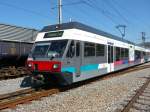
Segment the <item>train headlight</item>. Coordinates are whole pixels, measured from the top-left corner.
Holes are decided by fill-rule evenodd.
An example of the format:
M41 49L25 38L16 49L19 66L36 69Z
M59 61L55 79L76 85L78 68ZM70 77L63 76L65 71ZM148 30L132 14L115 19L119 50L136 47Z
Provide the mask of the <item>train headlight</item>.
M55 69L59 68L59 64L54 64L53 67Z
M32 64L30 63L29 62L28 67L32 67Z

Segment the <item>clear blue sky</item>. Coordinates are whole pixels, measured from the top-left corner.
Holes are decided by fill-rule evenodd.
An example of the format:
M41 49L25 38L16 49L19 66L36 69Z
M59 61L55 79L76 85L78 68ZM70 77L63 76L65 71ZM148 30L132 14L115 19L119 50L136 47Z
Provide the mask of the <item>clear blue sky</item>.
M126 36L125 38L131 41L136 42L140 42L141 40L141 36L140 32L144 31L145 33L146 31L146 36L150 38L150 0L62 0L63 6L63 22L68 22L71 17L72 21L76 21L81 22L86 24L113 34L119 36L121 36L120 35L119 31L114 27L119 24L124 24L127 26L126 31ZM57 23L57 0L1 0L0 3L0 23L4 23L9 24L26 27L38 29L41 29L43 26Z

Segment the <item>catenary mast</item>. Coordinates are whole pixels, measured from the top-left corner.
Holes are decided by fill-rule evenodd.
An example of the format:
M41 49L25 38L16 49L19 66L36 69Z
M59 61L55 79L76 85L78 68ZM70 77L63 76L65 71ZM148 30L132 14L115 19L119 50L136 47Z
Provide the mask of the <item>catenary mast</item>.
M58 24L61 24L62 22L62 0L58 0Z

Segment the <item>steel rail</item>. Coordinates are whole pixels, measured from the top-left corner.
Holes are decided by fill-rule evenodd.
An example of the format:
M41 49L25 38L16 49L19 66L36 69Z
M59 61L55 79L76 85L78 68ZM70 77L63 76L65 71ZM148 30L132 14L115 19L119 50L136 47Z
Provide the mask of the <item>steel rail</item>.
M43 91L45 90L39 92L35 92L29 95L27 95L16 98L15 99L4 102L0 102L0 110L8 108L14 108L16 105L28 102L34 100L40 99L41 97L45 97L50 95L58 93L60 91L57 89L49 89L51 90L47 90Z
M24 94L27 94L32 92L36 90L32 88L28 88L28 89L19 90L14 92L9 93L0 95L0 102L5 99L7 99L17 96Z
M134 104L137 100L139 97L140 96L141 96L144 91L148 86L150 82L150 78L148 78L146 82L142 85L142 87L138 89L136 93L128 103L123 109L121 112L129 112L131 108L132 108Z

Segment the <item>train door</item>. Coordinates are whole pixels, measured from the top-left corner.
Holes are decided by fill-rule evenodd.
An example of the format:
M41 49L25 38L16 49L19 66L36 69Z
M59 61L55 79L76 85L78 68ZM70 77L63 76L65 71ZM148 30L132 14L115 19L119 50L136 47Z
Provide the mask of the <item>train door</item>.
M132 45L130 45L129 50L129 66L130 66L134 65L135 57L135 47Z
M76 71L76 75L74 76L79 77L80 75L80 69L82 62L82 56L81 49L82 51L81 47L82 49L80 41L75 41L75 63Z
M80 71L81 61L82 63L81 58L81 45L79 41L76 41L72 40L71 42L70 40L70 45L68 46L68 50L66 54L66 57L64 61L64 66L68 68L67 70L73 73L75 73L75 76L78 77L80 76Z
M107 58L108 62L108 72L114 71L114 66L113 62L114 58L114 51L113 53L114 49L113 46L109 45L108 46L108 58L107 56L108 60Z

